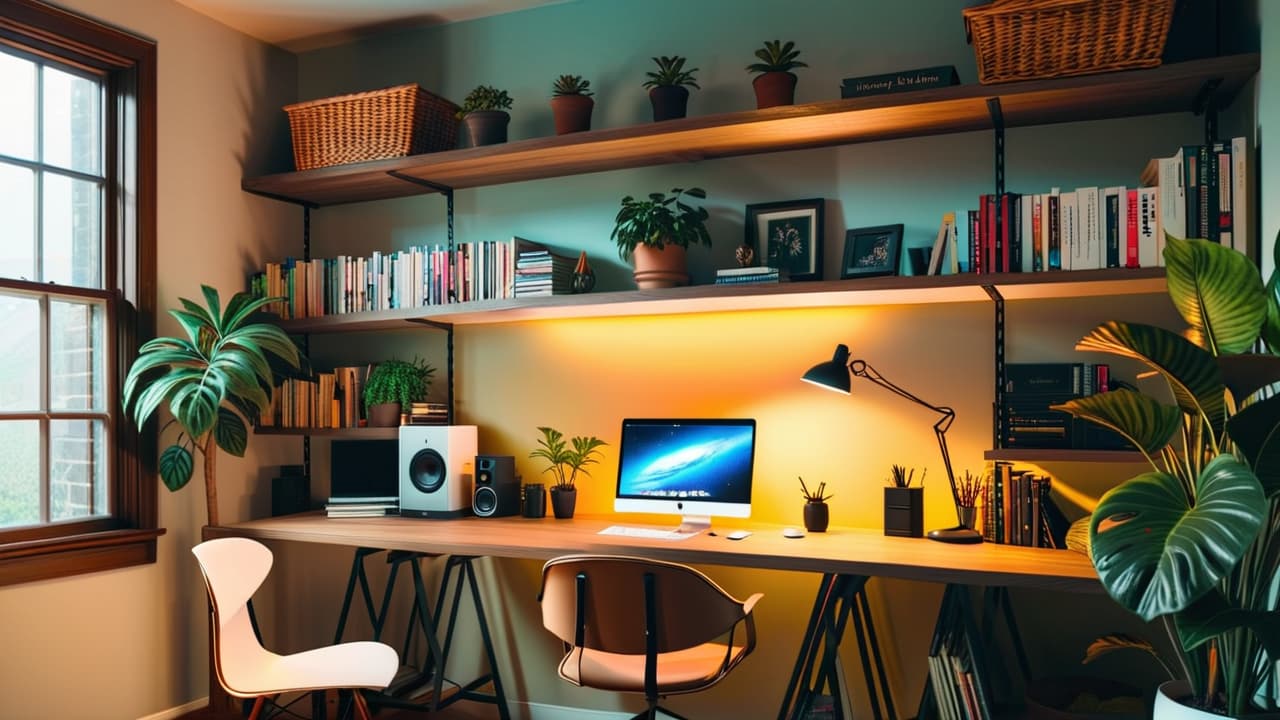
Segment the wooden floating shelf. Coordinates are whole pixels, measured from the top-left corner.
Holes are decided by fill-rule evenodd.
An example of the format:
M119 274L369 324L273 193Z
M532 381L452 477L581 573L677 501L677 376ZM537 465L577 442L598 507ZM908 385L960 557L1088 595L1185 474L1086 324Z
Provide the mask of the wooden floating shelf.
M990 301L989 287L1007 299L1082 297L1164 293L1164 268L1141 268L1030 273L968 274L933 276L877 277L860 279L751 285L706 285L660 290L604 292L519 299L493 300L325 316L281 321L280 326L290 333L330 333L406 329L425 323L460 325L495 324L535 320L676 314L756 310Z
M1120 451L1110 450L1005 448L985 451L984 456L985 460L1037 462L1121 463L1145 463L1146 459L1139 451Z
M254 432L259 435L272 435L295 436L327 437L338 439L358 439L362 440L379 439L399 439L399 427L371 427L337 428L257 427Z
M728 113L509 142L503 144L381 160L244 179L243 190L315 207L434 193L441 187L461 189L620 169L698 161L708 159L991 129L994 125L988 100L998 100L1005 127L1196 111L1206 88L1217 82L1212 100L1218 108L1226 107L1259 67L1258 54L1203 59L1141 70L983 86L977 84Z

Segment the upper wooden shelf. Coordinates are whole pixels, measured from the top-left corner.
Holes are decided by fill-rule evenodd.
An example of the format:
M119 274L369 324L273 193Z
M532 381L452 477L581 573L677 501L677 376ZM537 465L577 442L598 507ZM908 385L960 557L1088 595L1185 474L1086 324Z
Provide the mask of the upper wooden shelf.
M984 459L988 460L1036 462L1115 463L1147 463L1146 457L1138 451L1110 450L1007 448L984 451Z
M459 189L644 166L679 163L706 159L989 129L994 125L988 100L998 100L1005 128L1195 110L1211 91L1216 107L1226 107L1259 67L1259 55L1249 54L1178 63L1145 70L985 86L974 84L937 89L721 114L518 141L496 145L381 160L245 179L241 186L247 191L304 205L323 206L432 193L443 187Z
M333 315L282 321L281 326L290 333L329 333L405 329L416 323L444 323L453 325L490 324L550 319L699 313L706 312L826 307L945 303L990 301L992 291L1009 300L1025 299L1108 296L1164 293L1164 268L1141 268L1028 273L968 274L934 276L876 277L859 279L750 285L705 285L658 290L617 291L532 298L493 300Z
M333 428L299 427L260 427L253 428L256 435L286 435L319 437L323 436L338 439L357 439L361 440L384 439L398 439L399 427L355 427Z

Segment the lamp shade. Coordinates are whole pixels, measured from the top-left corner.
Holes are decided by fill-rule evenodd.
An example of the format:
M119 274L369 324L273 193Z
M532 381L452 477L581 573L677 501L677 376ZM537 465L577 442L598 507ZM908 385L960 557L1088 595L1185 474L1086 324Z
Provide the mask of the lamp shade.
M851 383L848 365L849 355L848 346L839 343L831 360L820 363L809 369L801 378L805 381L835 391L850 395Z

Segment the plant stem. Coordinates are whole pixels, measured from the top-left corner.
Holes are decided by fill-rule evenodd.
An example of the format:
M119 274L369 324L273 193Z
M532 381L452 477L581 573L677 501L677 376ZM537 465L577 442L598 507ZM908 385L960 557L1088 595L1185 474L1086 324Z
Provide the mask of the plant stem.
M207 517L209 526L215 526L219 525L216 479L215 473L216 447L214 433L210 430L206 435L205 445L202 449L204 456L203 462L204 470L204 481L206 489Z

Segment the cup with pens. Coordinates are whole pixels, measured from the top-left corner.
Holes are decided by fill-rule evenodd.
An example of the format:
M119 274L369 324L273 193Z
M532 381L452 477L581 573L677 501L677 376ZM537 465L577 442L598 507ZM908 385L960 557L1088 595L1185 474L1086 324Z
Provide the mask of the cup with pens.
M814 492L809 491L802 477L798 477L806 502L803 513L804 523L806 530L811 533L825 532L829 524L829 507L826 502L831 496L825 494L825 482L821 482Z

